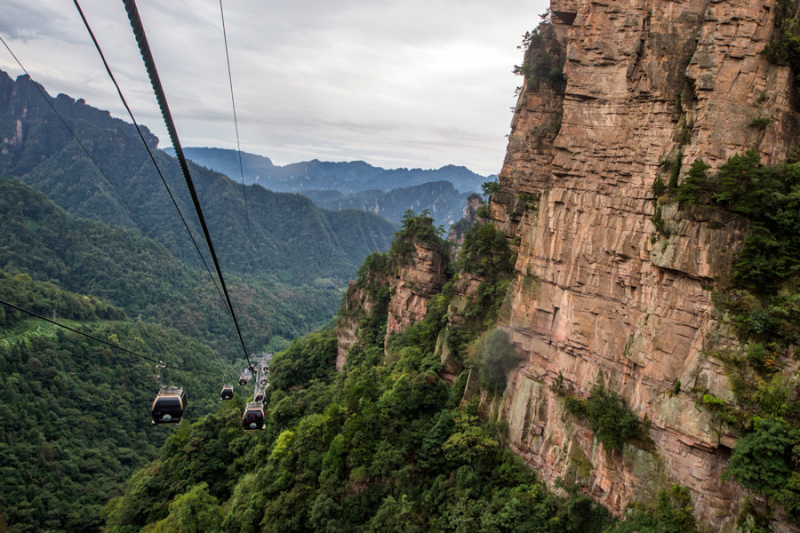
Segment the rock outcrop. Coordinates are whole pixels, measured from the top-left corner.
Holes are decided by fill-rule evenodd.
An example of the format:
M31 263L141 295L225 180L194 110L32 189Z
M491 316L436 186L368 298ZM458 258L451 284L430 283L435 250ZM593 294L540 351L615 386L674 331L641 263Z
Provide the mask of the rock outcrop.
M675 205L665 207L661 215L670 229L670 237L659 234L651 220L654 213L653 183L666 164L688 167L698 157L716 167L735 154L756 148L766 164L784 161L799 139L800 124L792 107L793 93L791 69L771 64L761 55L775 24L776 0L763 2L691 0L552 0L552 19L527 53L564 57L562 80L528 80L518 100L500 180L502 190L493 195L488 210L497 227L519 241L516 282L512 285L501 321L526 361L508 382L501 414L509 423L511 445L551 486L558 477L579 483L586 491L618 515L630 501L653 502L657 491L676 482L691 489L696 516L711 531L731 531L745 494L741 486L719 480L737 436L725 434L714 415L697 403L691 391L701 389L732 402L733 396L721 362L705 355L709 348L735 343L712 305L711 293L715 280L725 279L747 228L735 220L719 220L700 210L679 212ZM562 401L550 388L560 375L570 392L584 398L600 383L622 394L638 417L650 419L649 443L627 444L622 452L605 451L586 425L566 412ZM771 119L765 130L750 126L755 118ZM522 197L538 198L537 205L519 201ZM672 394L679 379L680 392Z
M448 262L448 258L432 248L420 243L414 243L415 252L411 261L407 264L397 265L388 280L392 295L389 305L387 328L387 335L401 331L406 327L423 319L427 313L427 303L433 295L439 292L445 282L445 268Z

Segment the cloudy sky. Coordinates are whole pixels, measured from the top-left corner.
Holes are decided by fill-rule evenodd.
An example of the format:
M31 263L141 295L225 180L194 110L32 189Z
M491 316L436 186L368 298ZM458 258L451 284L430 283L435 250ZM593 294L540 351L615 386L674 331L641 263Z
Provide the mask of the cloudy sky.
M535 27L549 2L542 0L224 0L242 150L268 156L278 165L315 158L330 161L364 160L377 166L437 168L446 164L464 165L483 175L500 172L518 79L510 71L521 61L520 36ZM183 145L235 148L236 144L218 0L138 0L138 5ZM31 74L53 95L63 92L128 119L71 0L3 0L0 33ZM121 1L79 0L139 122L146 124L165 143L168 139ZM5 49L0 48L0 68L15 77L22 72Z

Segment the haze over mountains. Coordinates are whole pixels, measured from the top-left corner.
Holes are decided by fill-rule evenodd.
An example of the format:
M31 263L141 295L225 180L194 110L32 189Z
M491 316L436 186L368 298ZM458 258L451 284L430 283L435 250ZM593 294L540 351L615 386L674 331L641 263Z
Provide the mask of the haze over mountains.
M245 184L257 183L268 189L278 192L297 192L317 190L336 190L349 194L370 190L388 191L397 188L414 186L437 181L450 181L459 193L477 192L488 177L479 175L462 166L447 165L438 169L403 168L387 169L371 165L363 161L341 162L327 162L316 160L294 163L283 166L273 164L268 157L242 152L242 163ZM185 156L198 164L222 173L239 182L241 173L237 151L231 149L191 147L184 149ZM174 155L172 148L164 148L165 152Z
M373 212L395 222L400 222L405 211L410 209L418 213L428 208L437 224L448 227L464 216L467 197L481 190L482 183L495 180L494 176L481 176L462 166L449 165L431 170L401 168L387 169L373 166L363 161L341 162L305 161L282 166L274 165L268 157L242 152L240 165L237 150L191 147L184 149L185 155L196 163L226 175L235 181L241 181L243 171L245 184L258 184L267 189L279 192L296 192L313 200L317 206L334 210L352 208ZM173 148L164 148L165 153L174 154Z

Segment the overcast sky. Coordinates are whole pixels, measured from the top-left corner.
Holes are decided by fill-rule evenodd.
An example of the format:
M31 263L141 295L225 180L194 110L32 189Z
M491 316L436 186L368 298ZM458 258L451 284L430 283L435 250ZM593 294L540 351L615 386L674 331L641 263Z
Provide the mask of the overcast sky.
M518 47L525 32L534 29L549 2L544 0L224 0L226 22L242 149L272 158L277 165L316 158L329 161L364 160L377 166L437 168L446 164L463 165L484 175L500 172L519 78L510 72L523 59ZM138 0L139 8L183 146L236 147L218 0ZM1 0L0 32L31 74L53 95L63 92L128 120L71 0ZM169 142L121 1L79 0L139 122L146 124L164 143ZM0 48L0 68L15 77L21 72L5 49Z

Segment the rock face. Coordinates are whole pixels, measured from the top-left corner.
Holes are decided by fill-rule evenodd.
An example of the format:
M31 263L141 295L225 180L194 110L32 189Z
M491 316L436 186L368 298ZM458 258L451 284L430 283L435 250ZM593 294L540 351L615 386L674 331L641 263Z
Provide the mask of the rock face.
M363 280L350 282L344 303L344 307L336 328L338 349L336 364L337 370L341 371L345 367L348 351L359 343L359 328L361 320L381 316L386 318L386 336L402 329L423 319L427 313L427 304L431 297L440 291L445 282L445 271L449 258L433 248L418 242L413 242L414 251L406 261L400 261L397 257L387 258L389 275L382 267L377 271L370 271ZM388 294L388 310L386 300L381 301L381 288Z
M526 360L509 381L500 415L509 421L511 446L551 484L559 477L578 482L588 493L619 515L630 501L653 502L657 491L676 482L691 489L696 516L711 531L731 531L745 494L740 485L720 480L736 436L720 434L720 421L696 402L693 392L701 388L731 402L733 398L722 363L704 355L707 348L735 342L718 319L710 297L715 280L725 279L747 228L741 223L697 210L679 213L676 205L664 207L662 216L672 236L659 235L650 219L654 213L652 185L667 163L686 169L698 157L716 167L734 154L756 148L766 164L782 162L798 141L799 121L792 107L792 74L789 68L770 64L761 54L774 28L776 1L552 0L552 20L528 54L545 52L564 59L562 82L526 82L515 111L506 159L499 180L503 190L493 195L489 208L496 227L519 239L517 274L500 321ZM549 388L560 374L571 393L584 398L601 383L623 395L637 416L650 419L650 444L626 445L622 452L607 452L580 421L566 412L561 399ZM772 119L764 130L749 126L756 117ZM538 205L519 200L522 196L538 198ZM678 379L681 392L671 393Z
M448 259L435 250L415 242L415 253L412 260L409 264L396 267L393 275L388 279L392 294L389 306L387 329L387 335L400 330L423 319L427 313L426 305L431 296L439 292L445 282L444 272Z

